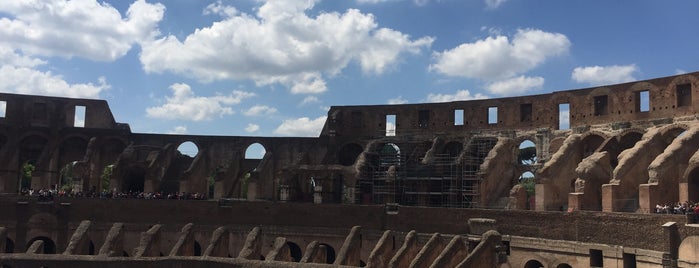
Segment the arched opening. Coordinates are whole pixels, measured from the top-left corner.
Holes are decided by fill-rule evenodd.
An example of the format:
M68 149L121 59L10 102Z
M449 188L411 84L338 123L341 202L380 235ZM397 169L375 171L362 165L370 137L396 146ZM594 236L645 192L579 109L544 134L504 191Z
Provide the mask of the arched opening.
M461 152L463 149L463 144L459 142L453 141L446 144L443 153L449 155L449 157L458 157Z
M544 267L542 263L536 260L530 260L525 264L524 268L542 268Z
M601 136L595 134L591 134L586 137L582 140L583 152L583 158L585 158L589 156L595 152L605 140L605 138Z
M400 161L401 153L400 149L397 144L391 143L386 143L381 149L379 153L380 155L380 165L388 167L389 166L398 165L402 162Z
M187 141L180 144L177 149L180 154L183 155L193 158L198 154L199 150L198 146L193 142L189 141Z
M146 171L144 167L136 166L130 168L127 173L127 174L124 178L122 186L122 191L127 192L143 192L144 188L145 179L145 175Z
M95 255L95 247L93 241L90 240L89 242L88 249L88 255Z
M202 252L201 254L201 247L199 243L195 240L193 244L194 250L193 248L193 252L194 256L201 256Z
M527 210L532 209L536 206L534 205L535 199L535 174L530 171L526 171L519 176L518 180L518 184L522 185L526 192L526 196L525 207Z
M59 180L51 183L53 184L64 185L68 185L68 187L77 191L82 191L82 174L74 174L72 171L72 167L76 161L80 161L84 158L87 148L88 143L85 139L77 137L73 137L67 139L62 142L59 148L59 165L62 169L58 179Z
M695 167L688 175L687 180L688 200L699 200L699 167Z
M324 243L320 243L319 246L324 246L326 250L326 263L329 264L333 264L335 261L336 255L335 251L333 247L329 245Z
M12 239L8 238L6 238L5 247L5 253L14 253L14 243Z
M246 148L245 155L245 159L261 159L265 156L266 151L265 147L259 143L254 143L250 145Z
M351 143L344 145L340 150L338 154L338 162L342 165L346 166L350 166L354 164L358 156L363 152L363 148L359 145L355 143Z
M20 144L19 158L20 158L18 170L19 170L20 183L18 183L18 190L27 189L34 189L47 188L48 185L41 185L41 181L34 181L33 178L35 174L33 174L40 158L47 142L46 138L36 135L32 136L29 136L23 139ZM27 172L29 168L32 172Z
M55 254L56 252L56 248L55 244L53 240L47 237L41 236L31 239L27 244L27 248L29 248L34 242L39 240L43 241L43 253L46 254Z
M295 262L299 262L300 261L302 257L302 253L301 249L296 243L288 241L287 244L290 250L290 254L292 258L293 258Z
M518 153L518 161L520 165L530 166L535 164L537 160L537 154L536 147L535 143L530 140L525 140L520 143Z
M568 264L564 263L562 263L558 265L557 264L556 268L572 268L572 266Z

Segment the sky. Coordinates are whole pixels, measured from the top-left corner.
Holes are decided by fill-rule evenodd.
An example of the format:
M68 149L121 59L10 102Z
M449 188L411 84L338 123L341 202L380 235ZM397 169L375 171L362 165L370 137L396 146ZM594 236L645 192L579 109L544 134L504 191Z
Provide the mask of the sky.
M678 1L498 0L166 0L159 1L21 0L0 2L0 92L107 100L117 122L128 123L134 133L147 133L240 136L319 136L330 106L442 102L539 94L674 75L699 70L699 0Z

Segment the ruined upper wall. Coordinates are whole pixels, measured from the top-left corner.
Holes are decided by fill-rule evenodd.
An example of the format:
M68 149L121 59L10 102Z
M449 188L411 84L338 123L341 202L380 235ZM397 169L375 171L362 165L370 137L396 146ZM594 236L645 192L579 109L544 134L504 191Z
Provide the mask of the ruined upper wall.
M76 110L85 112L78 118L84 120L82 127L86 128L107 129L128 129L128 125L116 123L108 104L105 100L80 99L55 97L37 96L31 96L14 94L0 93L0 125L6 125L16 127L35 127L60 128L81 126L76 122Z
M395 123L397 136L425 133L441 133L488 130L529 129L545 128L558 129L562 122L568 120L570 128L594 125L640 121L650 122L654 120L692 115L699 112L699 71L688 74L613 85L565 91L560 91L548 94L492 99L420 104L358 106L332 106L321 136L356 136L367 137L386 136L386 123ZM395 116L395 122L386 119L390 115ZM568 118L565 110L568 106Z

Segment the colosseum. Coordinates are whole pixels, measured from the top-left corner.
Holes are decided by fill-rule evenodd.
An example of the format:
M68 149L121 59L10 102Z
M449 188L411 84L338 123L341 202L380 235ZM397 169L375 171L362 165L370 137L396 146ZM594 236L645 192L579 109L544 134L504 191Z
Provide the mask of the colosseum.
M699 224L691 208L699 199L699 72L642 81L518 97L437 103L331 107L319 137L254 137L147 134L131 132L128 124L116 122L106 101L8 94L0 95L0 267L278 267L626 267L699 267ZM264 147L264 156L258 159L248 158L246 151L253 146ZM196 148L196 154L188 155L180 150L183 143ZM76 124L75 111L84 109L84 124Z

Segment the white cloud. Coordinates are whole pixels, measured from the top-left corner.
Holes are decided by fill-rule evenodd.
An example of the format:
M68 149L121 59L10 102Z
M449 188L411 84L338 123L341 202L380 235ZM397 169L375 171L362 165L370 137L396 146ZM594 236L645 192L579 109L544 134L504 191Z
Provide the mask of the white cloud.
M183 134L187 133L187 127L185 126L176 126L175 128L169 131L168 130L168 134Z
M320 102L320 99L315 96L306 96L302 101L300 105L305 105L313 103L317 103Z
M7 65L2 65L0 68L0 92L64 97L81 98L99 98L100 93L111 88L104 77L100 77L96 84L90 83L83 83L71 84L67 82L59 75L53 75L50 71L44 72L30 68Z
M469 90L460 90L453 94L435 94L429 93L426 99L427 102L442 102L461 101L466 100L483 99L487 99L487 96L480 93L476 93L475 95L472 95Z
M92 60L107 61L112 61L125 55L133 45L155 37L157 33L157 24L162 20L165 8L162 4L150 4L142 0L136 1L130 5L126 13L126 17L122 17L118 10L106 3L99 3L94 0L71 1L63 0L49 0L45 1L0 1L0 13L10 14L0 19L0 45L7 46L21 51L26 55L56 56L68 58L76 56Z
M486 7L489 9L496 9L506 2L508 0L485 0Z
M564 110L559 112L559 128L562 129L569 129L570 127L570 118L569 114L570 114L569 110Z
M315 0L269 0L256 9L256 14L237 13L207 27L198 29L181 41L171 34L142 45L141 61L145 71L150 73L170 72L187 75L203 81L226 80L253 80L258 85L281 84L289 87L293 94L314 94L326 91L325 77L338 74L351 62L357 62L365 73L380 74L391 68L400 61L400 54L410 53L414 54L431 45L433 38L427 37L412 39L407 35L391 29L379 27L373 15L350 9L343 13L332 12L322 13L313 18L304 13L313 7ZM218 5L210 10L226 10L224 6Z
M251 133L255 132L259 130L260 126L256 124L249 123L245 129L246 132Z
M249 108L246 112L245 110L244 115L249 116L253 116L268 115L273 114L277 112L277 109L275 108L263 105L256 105Z
M436 71L445 75L452 76L481 79L489 81L510 78L535 68L551 57L567 53L571 44L565 35L558 33L550 33L535 29L519 29L511 40L506 36L489 37L472 43L464 43L452 49L434 53L434 63L429 66L430 71Z
M204 10L203 13L205 15L210 15L214 14L225 17L232 17L238 14L238 10L235 7L223 5L222 1L220 0L219 0L214 3L209 4Z
M491 93L503 96L520 95L525 93L530 90L535 89L539 89L543 86L545 79L541 77L533 77L519 76L516 77L491 83L486 86L487 90Z
M638 67L634 64L629 65L622 65L600 66L577 67L573 71L571 76L573 80L579 83L586 83L592 85L598 85L622 83L636 80L633 75L633 73L638 72Z
M161 106L146 108L147 117L163 119L174 119L195 121L210 120L216 116L223 117L221 116L233 114L233 109L229 106L240 103L244 99L254 96L255 94L236 90L226 96L220 95L208 97L203 97L195 96L189 85L181 83L177 83L170 86L173 94L171 97L166 97L166 103Z
M680 69L676 69L675 71L675 75L680 75L688 73L686 70Z
M309 137L318 137L325 123L327 116L322 116L315 119L311 119L307 117L305 117L294 119L286 120L278 127L274 131L275 134L286 136Z
M408 100L405 99L401 96L397 96L399 97L393 98L388 100L388 104L392 104L390 105L397 104L404 104L408 103Z

